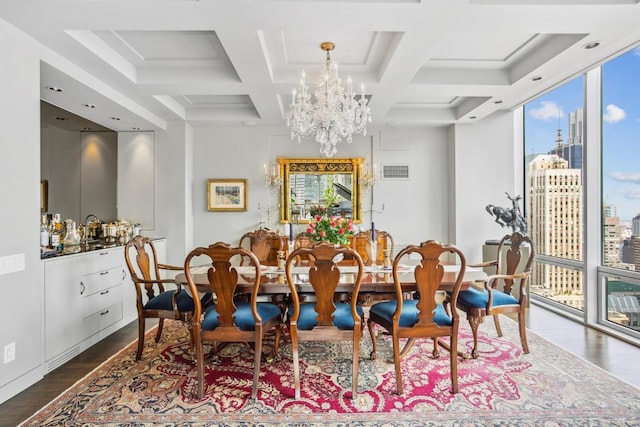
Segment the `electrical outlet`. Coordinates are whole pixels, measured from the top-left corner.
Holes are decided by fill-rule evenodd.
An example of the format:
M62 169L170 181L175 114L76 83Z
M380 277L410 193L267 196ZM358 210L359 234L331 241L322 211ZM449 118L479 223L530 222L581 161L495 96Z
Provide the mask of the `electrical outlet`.
M14 360L15 360L15 342L10 343L4 346L4 364L6 364Z

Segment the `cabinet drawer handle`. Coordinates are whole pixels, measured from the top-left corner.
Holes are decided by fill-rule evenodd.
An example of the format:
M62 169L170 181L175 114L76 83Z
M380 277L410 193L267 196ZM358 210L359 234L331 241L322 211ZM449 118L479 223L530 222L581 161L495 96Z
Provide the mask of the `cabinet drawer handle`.
M104 295L109 293L109 290L104 290L106 291L100 292L100 295Z
M109 271L104 271L99 273L101 274L99 275L105 275L109 274Z
M100 252L99 255L103 256L101 255L106 255L109 253L107 252Z
M80 283L81 287L81 291L80 294L83 295L86 289L86 288L85 284L81 281Z
M100 315L105 315L109 313L109 310L107 310L105 311L100 313Z

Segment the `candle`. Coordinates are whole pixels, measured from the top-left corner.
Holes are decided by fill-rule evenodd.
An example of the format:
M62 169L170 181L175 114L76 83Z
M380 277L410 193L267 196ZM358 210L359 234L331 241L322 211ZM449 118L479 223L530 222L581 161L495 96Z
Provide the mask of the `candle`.
M267 175L267 167L266 162L264 165L263 163L264 173L266 177Z
M289 225L289 238L290 242L292 242L294 237L293 234L293 223L290 222Z
M371 236L372 242L376 243L375 226L374 222L373 221L371 224Z

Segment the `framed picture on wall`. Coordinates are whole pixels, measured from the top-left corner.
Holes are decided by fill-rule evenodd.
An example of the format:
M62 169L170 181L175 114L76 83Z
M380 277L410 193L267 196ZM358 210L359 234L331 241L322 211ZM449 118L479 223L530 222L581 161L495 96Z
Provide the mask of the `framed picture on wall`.
M207 182L207 206L209 211L247 211L247 179L209 179Z

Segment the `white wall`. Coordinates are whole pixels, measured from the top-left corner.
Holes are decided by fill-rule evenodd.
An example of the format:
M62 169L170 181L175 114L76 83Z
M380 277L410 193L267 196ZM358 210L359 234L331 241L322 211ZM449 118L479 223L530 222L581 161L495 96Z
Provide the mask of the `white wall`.
M0 50L4 62L0 69L0 80L5 82L0 109L1 146L3 154L0 158L0 222L3 226L0 242L0 257L23 254L25 266L23 271L0 275L0 290L3 302L0 316L0 350L13 341L16 345L16 360L7 364L0 363L0 402L4 401L42 376L43 344L41 333L43 320L42 275L37 228L40 212L39 188L40 178L40 97L39 62L35 44L0 18Z
M516 162L523 162L522 156L515 158L515 152L521 153L518 142L514 141L514 120L512 112L499 112L479 122L469 125L459 125L455 127L455 209L453 213L455 217L455 242L463 251L469 263L482 261L482 245L486 240L499 239L512 230L505 228L501 228L485 210L486 205L491 204L500 206L511 207L511 203L505 194L507 191L511 196L522 195L521 187L515 188L516 179L514 169Z
M245 232L257 227L270 203L272 210L270 227L278 227L277 195L264 187L263 164L268 164L278 157L320 157L318 144L314 142L303 142L299 144L291 139L284 129L273 129L237 127L222 128L194 128L194 171L193 176L194 244L198 246L220 241L236 243ZM379 180L374 191L374 210L379 211L384 202L384 211L372 213L376 227L391 232L397 244L402 245L433 239L448 241L449 216L448 201L452 191L447 180L448 168L447 135L446 129L412 129L388 129L374 132L372 136L358 137L350 144L344 142L339 145L337 158L364 157L369 164L409 164L410 180ZM246 178L248 182L248 212L208 212L206 204L206 181L211 178ZM364 212L362 225L369 229L371 220L370 201L368 195L362 202ZM260 203L262 210L257 210Z

